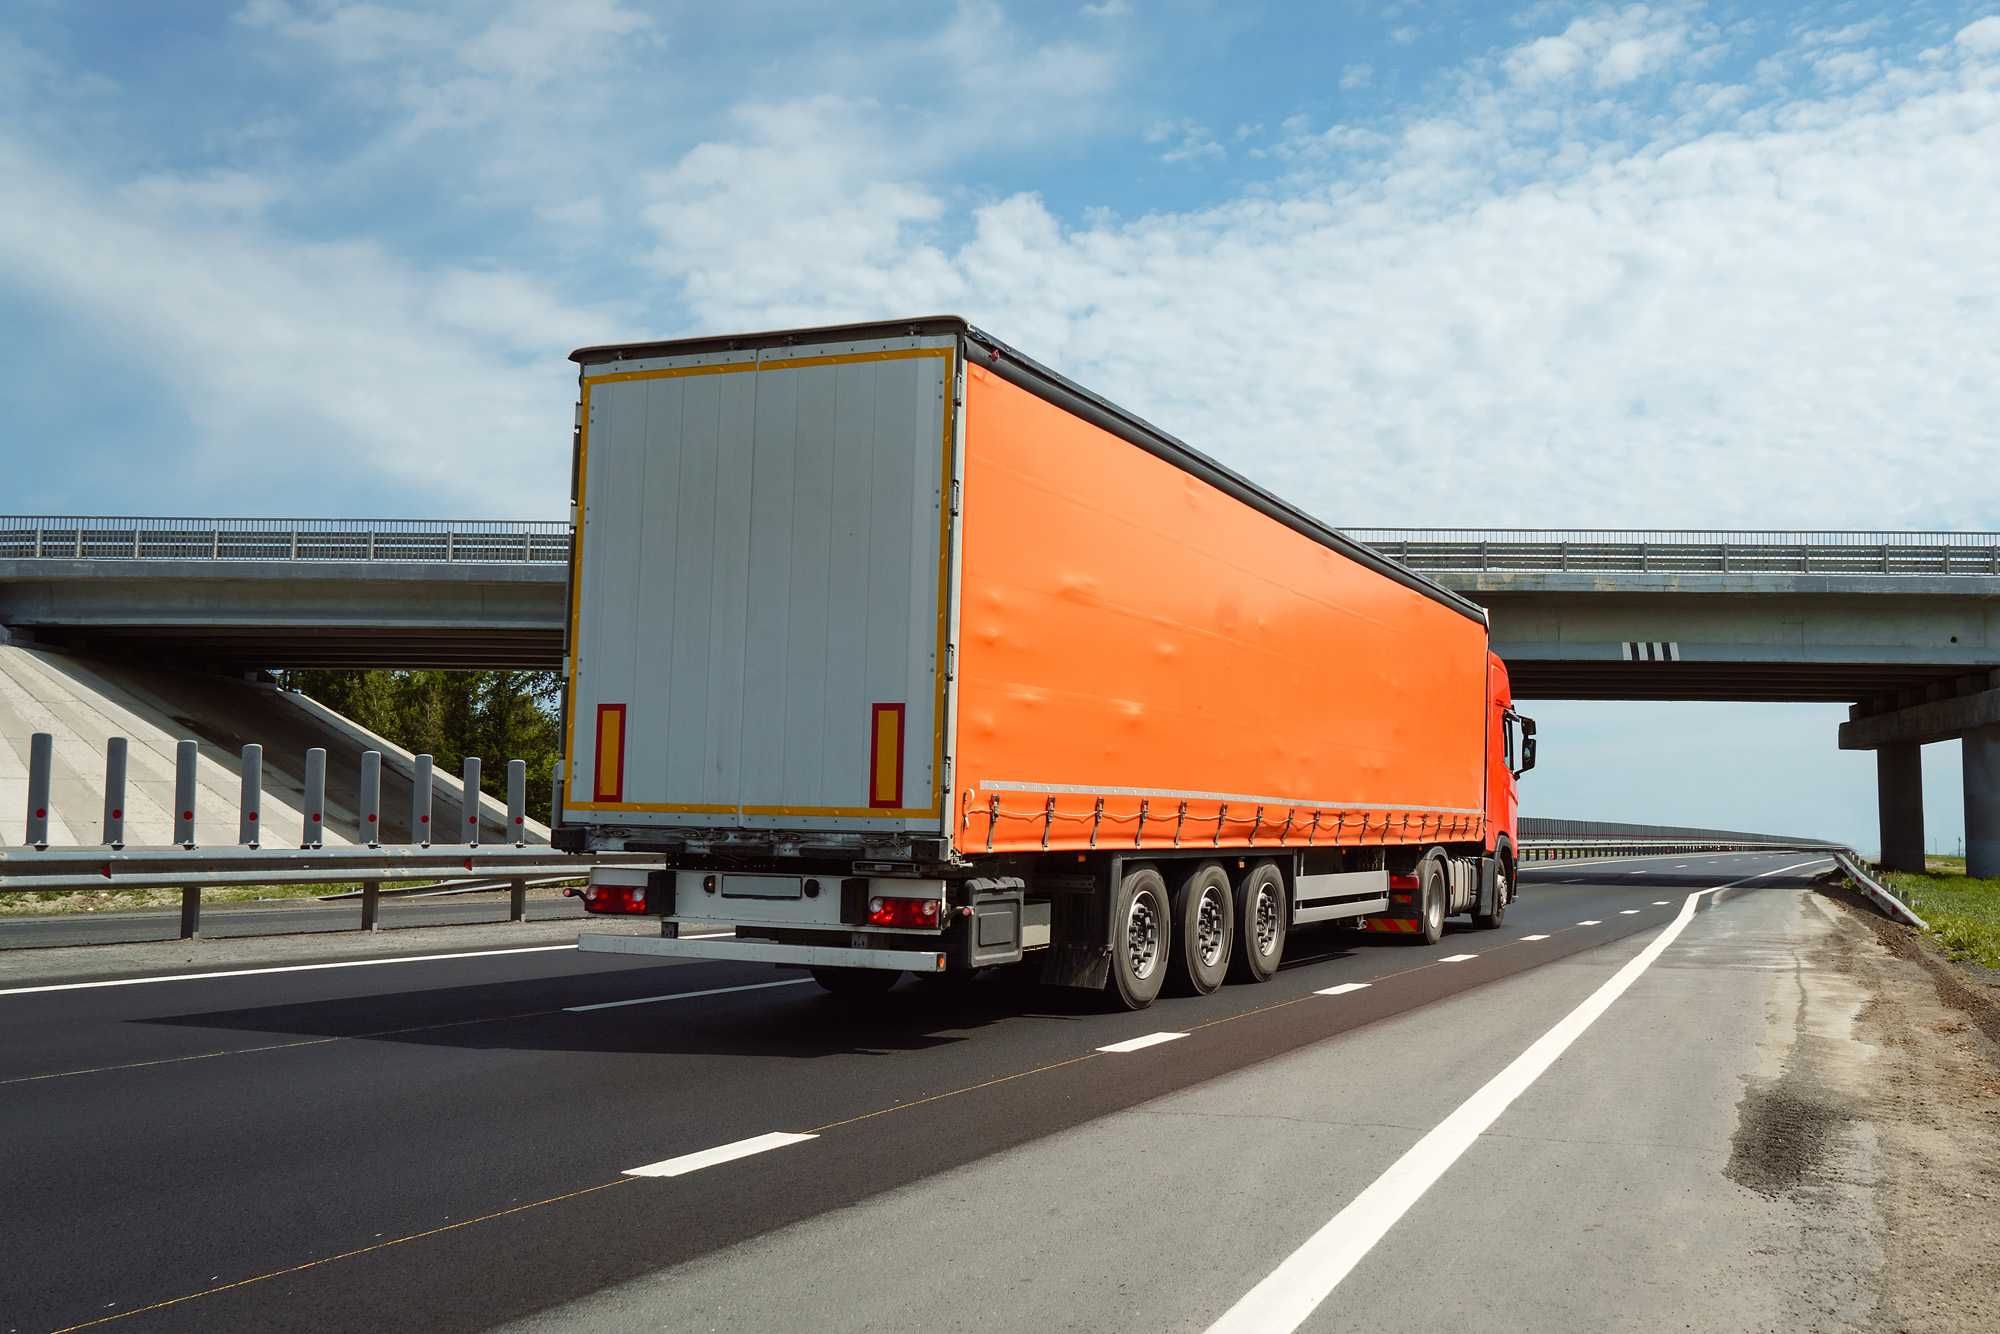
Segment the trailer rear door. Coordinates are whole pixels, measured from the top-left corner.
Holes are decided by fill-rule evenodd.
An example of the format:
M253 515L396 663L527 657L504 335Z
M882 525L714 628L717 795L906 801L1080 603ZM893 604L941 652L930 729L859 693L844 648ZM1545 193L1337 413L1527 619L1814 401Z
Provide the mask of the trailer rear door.
M944 664L950 627L950 491L955 443L956 338L915 337L585 362L580 409L577 536L572 575L565 820L616 826L943 831Z

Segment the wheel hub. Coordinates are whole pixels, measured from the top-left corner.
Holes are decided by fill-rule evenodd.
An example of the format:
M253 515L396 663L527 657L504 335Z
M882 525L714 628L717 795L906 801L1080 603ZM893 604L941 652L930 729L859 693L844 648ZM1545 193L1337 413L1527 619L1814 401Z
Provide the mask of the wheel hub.
M1195 938L1198 954L1204 966L1213 967L1220 960L1225 944L1225 915L1220 891L1212 886L1204 889L1198 905Z
M1158 907L1150 893L1142 893L1134 896L1128 911L1126 945L1130 970L1134 977L1142 980L1150 977L1158 962L1159 922Z
M1260 955L1269 955L1275 949L1278 933L1279 917L1277 897L1267 884L1259 887L1255 901L1253 918L1256 949Z

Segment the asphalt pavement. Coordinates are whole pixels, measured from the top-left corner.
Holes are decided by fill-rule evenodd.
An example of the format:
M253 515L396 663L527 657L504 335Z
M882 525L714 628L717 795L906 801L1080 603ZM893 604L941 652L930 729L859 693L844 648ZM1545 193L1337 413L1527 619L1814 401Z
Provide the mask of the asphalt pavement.
M655 964L546 948L145 982L0 992L0 1254L22 1262L0 1266L0 1330L481 1329L509 1323L548 1329L1206 1329L1261 1292L1296 1304L1335 1267L1312 1246L1375 1235L1301 1315L1309 1329L1788 1327L1805 1303L1838 1304L1839 1284L1811 1274L1868 1272L1867 1231L1805 1222L1731 1176L1743 1077L1771 1061L1773 1008L1814 926L1808 854L1687 855L1529 868L1504 928L1485 933L1459 923L1436 948L1335 930L1301 931L1277 979L1114 1014L1088 996L988 978L957 994L907 982L879 1004L838 1002L793 970L714 962ZM1415 1172L1431 1183L1392 1209ZM1580 1029L1576 1015L1620 988Z

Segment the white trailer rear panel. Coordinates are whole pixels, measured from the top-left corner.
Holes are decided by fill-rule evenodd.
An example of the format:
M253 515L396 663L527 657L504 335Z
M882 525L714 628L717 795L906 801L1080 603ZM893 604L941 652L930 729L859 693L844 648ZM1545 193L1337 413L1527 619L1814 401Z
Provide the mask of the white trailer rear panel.
M564 821L612 830L819 829L942 834L945 823L945 657L951 629L949 500L957 450L955 338L916 337L710 352L585 364L579 413L577 545L572 586Z

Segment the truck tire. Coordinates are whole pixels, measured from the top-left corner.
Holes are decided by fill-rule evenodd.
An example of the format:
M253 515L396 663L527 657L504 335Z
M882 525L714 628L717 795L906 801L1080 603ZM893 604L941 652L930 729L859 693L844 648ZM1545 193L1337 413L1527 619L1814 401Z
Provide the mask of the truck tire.
M885 994L896 985L903 973L897 971L882 969L825 966L810 968L811 975L821 988L832 995L844 997L871 997Z
M1143 1010L1157 998L1167 975L1174 935L1165 883L1159 872L1147 866L1127 872L1117 888L1111 944L1111 964L1107 990L1126 1010Z
M1443 937L1449 890L1443 861L1436 857L1428 857L1419 864L1420 890L1418 909L1419 931L1409 939L1415 944L1436 945Z
M1504 923L1507 904L1512 885L1512 873L1508 859L1503 851L1496 853L1494 872L1495 879L1494 908L1490 914L1474 912L1474 925L1480 929L1497 929Z
M1176 938L1173 981L1178 992L1207 995L1215 991L1228 976L1236 931L1236 915L1228 873L1216 862L1202 862L1181 876L1175 885L1172 898L1172 915Z
M1254 863L1234 887L1236 935L1231 975L1239 981L1264 982L1276 973L1284 953L1288 927L1288 905L1283 874L1275 863L1267 860Z

